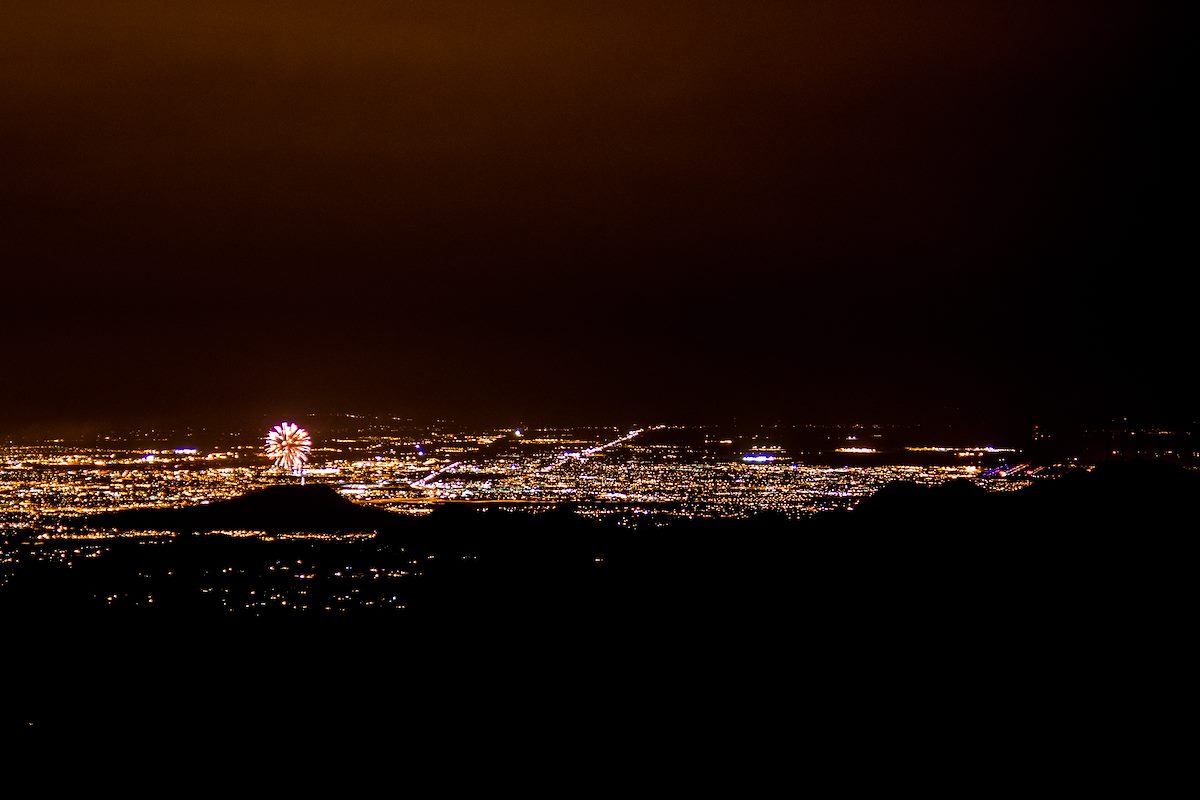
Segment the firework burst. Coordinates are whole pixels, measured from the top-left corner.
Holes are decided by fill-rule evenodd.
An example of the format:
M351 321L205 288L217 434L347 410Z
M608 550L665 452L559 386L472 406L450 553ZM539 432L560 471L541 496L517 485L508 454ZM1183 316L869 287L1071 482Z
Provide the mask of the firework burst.
M267 456L278 466L293 472L301 472L308 460L312 442L309 432L289 421L276 426L267 434L265 447Z

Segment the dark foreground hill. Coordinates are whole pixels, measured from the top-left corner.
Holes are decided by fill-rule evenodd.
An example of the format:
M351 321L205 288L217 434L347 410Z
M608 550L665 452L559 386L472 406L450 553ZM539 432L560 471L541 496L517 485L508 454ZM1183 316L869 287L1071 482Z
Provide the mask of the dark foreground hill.
M1055 524L1074 530L1083 524L1105 530L1131 525L1138 528L1183 522L1195 512L1195 500L1200 494L1200 474L1163 462L1113 462L1100 465L1093 470L1079 470L1054 480L1041 481L1015 492L988 492L968 480L953 480L932 488L905 482L891 483L858 505L857 517L866 527L899 522L915 524L931 530L950 529L959 525L990 528L1013 526L1025 528ZM1045 533L1055 535L1063 533L1062 529Z
M822 721L829 736L845 735L854 719L934 721L951 731L985 718L995 732L1040 708L1101 732L1127 710L1112 688L1134 679L1136 664L1159 663L1181 627L1199 475L1155 464L1115 464L1007 494L953 482L934 489L892 484L851 512L794 521L768 514L745 520L681 520L665 525L596 521L562 509L534 515L448 507L416 520L350 503L328 487L289 487L191 509L128 512L80 521L182 532L159 543L118 539L100 556L65 567L49 560L32 563L0 589L11 685L41 687L21 694L14 709L50 724L81 725L118 720L161 726L292 725L304 720L371 726L403 717L427 724L501 706L490 719L512 719L539 705L594 725L620 724L652 707L680 721L764 714ZM241 539L195 532L222 529L378 532L350 541Z
M314 484L269 487L237 498L184 508L162 509L134 509L93 515L73 520L68 524L86 524L98 527L132 530L160 530L186 533L237 530L252 530L273 533L296 532L368 532L383 528L397 527L400 516L384 510L352 503L329 485Z

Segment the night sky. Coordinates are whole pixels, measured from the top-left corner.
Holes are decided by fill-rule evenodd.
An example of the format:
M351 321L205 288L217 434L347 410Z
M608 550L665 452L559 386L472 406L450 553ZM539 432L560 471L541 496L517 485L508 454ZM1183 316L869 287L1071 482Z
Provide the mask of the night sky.
M1180 289L1171 252L1180 214L1170 209L1164 93L1171 77L1149 3L817 2L403 2L399 0L175 3L41 0L8 4L0 31L0 112L3 360L0 434L32 426L149 419L223 421L337 409L488 421L670 422L739 419L912 421L954 418L1015 422L1127 415L1176 417L1197 408L1175 354L1184 349L1191 296Z

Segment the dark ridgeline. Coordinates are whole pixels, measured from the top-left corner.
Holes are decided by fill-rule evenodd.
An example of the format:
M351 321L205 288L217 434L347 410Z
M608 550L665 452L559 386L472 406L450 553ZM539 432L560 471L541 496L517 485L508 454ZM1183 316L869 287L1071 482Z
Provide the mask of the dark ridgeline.
M794 521L766 513L746 520L680 520L665 526L627 526L585 518L565 508L532 515L446 506L423 519L354 505L326 486L276 488L224 502L188 509L127 511L77 521L186 532L160 544L115 540L109 553L73 568L34 564L0 592L10 650L6 678L37 687L19 696L20 712L52 727L287 725L303 720L371 726L405 717L429 725L467 705L524 713L538 703L598 724L637 698L659 694L681 714L716 709L736 715L776 708L817 715L836 730L863 710L953 721L953 714L994 715L998 731L1037 704L1051 704L1078 724L1117 711L1100 697L1131 660L1154 656L1183 603L1180 554L1200 481L1198 474L1158 463L1113 463L1010 493L988 493L964 481L928 489L900 483L887 486L854 510ZM294 586L300 568L312 573L310 610L281 607L232 614L220 599ZM193 532L228 528L379 532L376 537L349 541L236 539ZM408 571L402 580L338 583L334 571ZM153 593L153 607L107 606L104 597L118 592ZM322 606L357 585L360 603L346 612L326 612ZM389 607L364 605L373 590L399 599ZM287 574L271 569L282 563L303 564Z
M182 532L202 532L240 530L264 531L270 533L306 532L337 533L369 531L396 526L398 515L376 508L356 504L346 499L330 485L315 484L306 486L294 485L275 486L228 500L178 509L135 509L91 515L67 521L72 526L82 525L125 530L158 530Z

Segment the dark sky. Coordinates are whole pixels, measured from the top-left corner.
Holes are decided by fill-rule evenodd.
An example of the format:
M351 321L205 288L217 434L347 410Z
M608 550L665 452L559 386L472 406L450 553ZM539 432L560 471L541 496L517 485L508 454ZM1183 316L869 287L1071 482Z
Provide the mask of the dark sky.
M1185 299L1164 262L1174 224L1166 204L1162 53L1148 3L818 2L402 2L398 0L173 3L42 0L9 4L0 31L0 192L4 274L0 300L5 345L0 430L59 421L185 417L212 420L330 408L492 420L909 419L954 415L1012 420L1102 414L1179 415L1195 408L1171 355L1184 333Z

